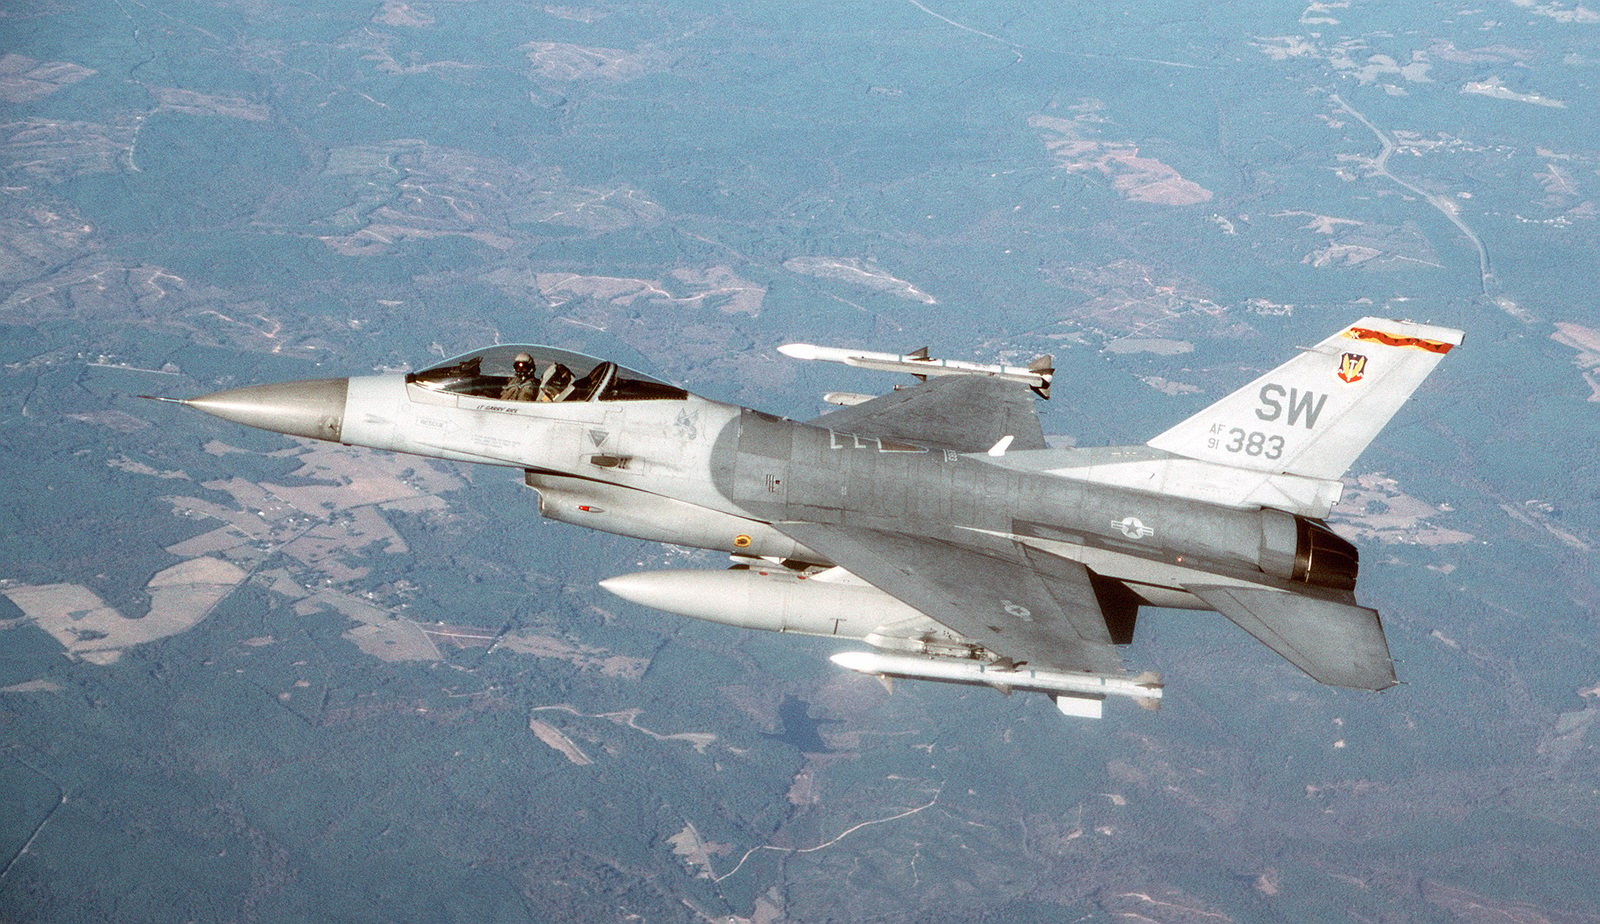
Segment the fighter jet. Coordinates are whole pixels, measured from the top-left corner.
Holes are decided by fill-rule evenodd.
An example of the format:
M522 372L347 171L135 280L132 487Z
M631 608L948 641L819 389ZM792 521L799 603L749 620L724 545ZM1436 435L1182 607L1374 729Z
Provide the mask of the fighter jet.
M1164 689L1159 677L1123 668L1144 607L1217 611L1320 683L1376 692L1397 682L1378 613L1355 601L1358 550L1323 521L1342 493L1341 477L1445 354L1462 342L1462 331L1408 321L1362 318L1140 447L1050 448L1035 410L1035 396L1047 399L1054 372L1049 356L1020 367L796 344L778 348L790 357L914 375L917 381L879 396L831 393L831 412L800 422L709 399L615 362L545 346L496 344L415 372L256 385L176 401L226 420L300 437L520 470L544 518L622 535L728 553L731 569L636 572L601 581L602 588L641 605L734 626L857 641L868 646L834 654L836 665L882 678L924 679L1045 693L1064 714L1099 718L1108 695L1156 707Z

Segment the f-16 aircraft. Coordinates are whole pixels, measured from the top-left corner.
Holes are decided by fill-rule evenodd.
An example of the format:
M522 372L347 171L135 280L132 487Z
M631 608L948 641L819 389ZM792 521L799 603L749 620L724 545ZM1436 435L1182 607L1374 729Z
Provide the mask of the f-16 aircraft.
M1357 550L1323 522L1342 492L1340 478L1446 353L1462 342L1462 331L1407 321L1362 318L1140 447L1049 448L1033 398L1047 398L1054 373L1050 356L1019 367L795 344L778 348L787 356L914 375L919 383L876 396L830 393L835 410L803 423L715 401L610 361L540 345L495 345L416 372L249 386L176 401L226 420L296 436L521 470L545 518L638 538L729 553L732 569L634 572L600 582L607 591L645 606L735 626L859 641L869 647L834 654L838 666L883 678L926 679L1048 694L1064 714L1099 718L1108 695L1154 708L1163 694L1159 677L1125 671L1121 650L1133 642L1143 606L1217 611L1320 683L1376 692L1397 682L1378 613L1356 602Z

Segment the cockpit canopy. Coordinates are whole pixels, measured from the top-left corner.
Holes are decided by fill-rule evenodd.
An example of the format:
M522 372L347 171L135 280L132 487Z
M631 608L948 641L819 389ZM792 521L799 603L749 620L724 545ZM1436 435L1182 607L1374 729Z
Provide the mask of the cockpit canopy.
M596 357L546 346L509 344L489 347L461 355L436 366L406 375L406 381L434 391L499 400L535 400L549 402L575 402L645 400L681 400L687 398L687 391L645 374ZM533 378L537 386L527 392L538 397L510 398L514 359L524 352L534 359Z

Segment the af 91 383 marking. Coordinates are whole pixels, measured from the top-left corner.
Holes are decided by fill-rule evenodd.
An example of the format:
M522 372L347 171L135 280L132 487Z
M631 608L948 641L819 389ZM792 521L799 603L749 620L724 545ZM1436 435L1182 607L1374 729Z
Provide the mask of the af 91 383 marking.
M1209 441L1211 448L1220 448L1231 453L1276 460L1283 456L1285 441L1281 435L1270 435L1260 431L1247 431L1241 428L1235 427L1226 430L1226 443L1222 438L1212 437ZM1220 432L1222 428L1218 427L1215 431Z

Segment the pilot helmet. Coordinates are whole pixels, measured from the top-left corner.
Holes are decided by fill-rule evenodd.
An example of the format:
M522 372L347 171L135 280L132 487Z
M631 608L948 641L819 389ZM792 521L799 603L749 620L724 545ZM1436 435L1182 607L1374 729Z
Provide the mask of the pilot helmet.
M518 375L529 375L533 373L534 369L534 361L532 356L525 352L518 353L513 361L513 368Z

